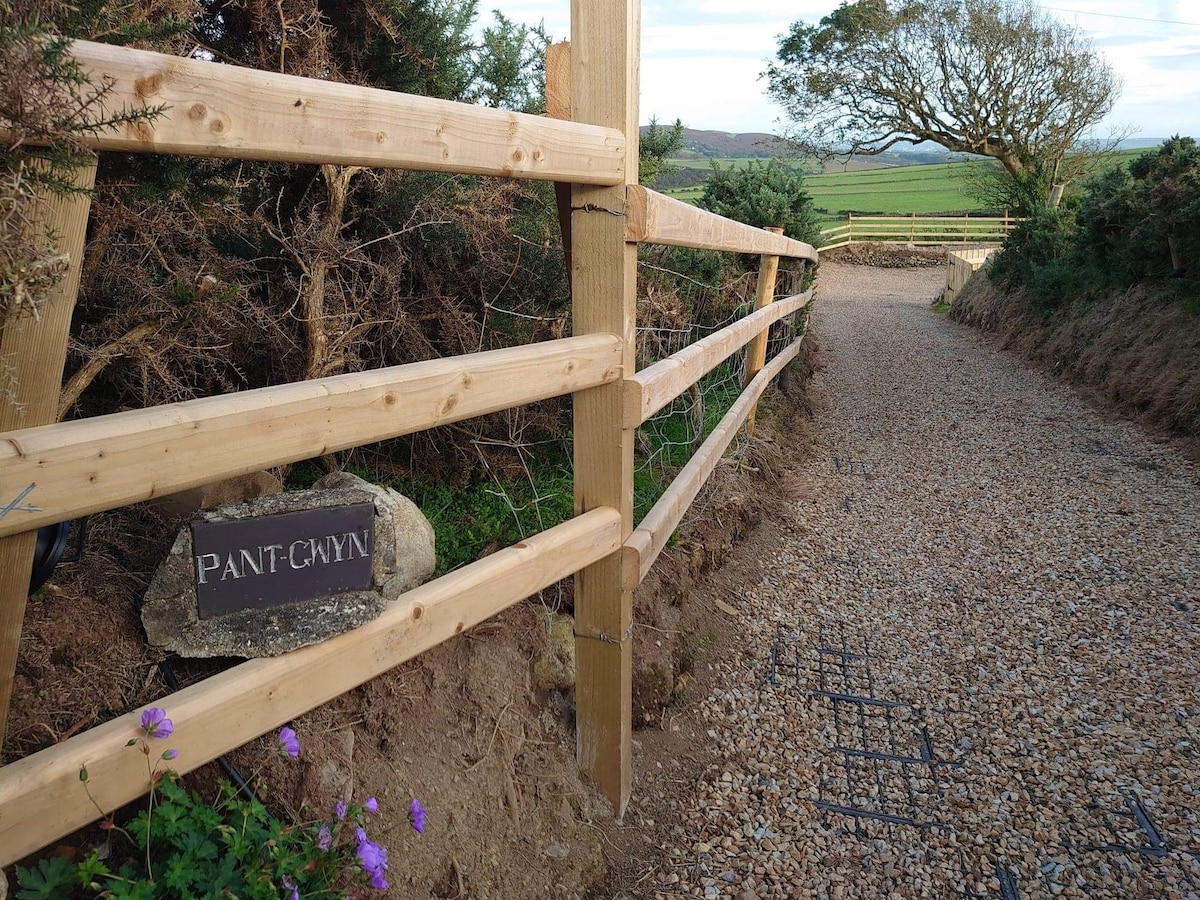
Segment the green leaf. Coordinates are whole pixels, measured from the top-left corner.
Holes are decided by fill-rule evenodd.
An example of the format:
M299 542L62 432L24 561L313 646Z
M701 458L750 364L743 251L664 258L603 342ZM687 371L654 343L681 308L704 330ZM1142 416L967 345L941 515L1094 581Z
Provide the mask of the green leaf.
M210 896L218 895L227 888L236 895L244 883L244 879L237 870L237 860L230 856L221 859L212 874L211 880L208 886L210 890Z
M174 803L186 808L194 806L198 807L202 806L176 781L173 772L165 773L158 788L159 795L162 803Z
M202 829L195 829L185 833L179 845L180 851L196 860L211 860L216 858L218 854L218 849L216 845L208 836L206 831ZM193 816L192 825L198 824Z
M75 884L75 867L67 860L57 856L39 860L36 869L17 868L18 885L22 888L17 893L18 900L53 900L70 896L71 891Z
M79 885L87 887L99 877L111 874L111 871L105 862L99 858L98 851L94 850L78 865L77 878Z
M141 851L146 849L149 837L149 830L150 824L147 812L143 810L136 815L125 827L125 829L135 841Z
M155 886L149 883L121 882L114 882L109 889L109 897L113 900L157 900Z
M196 882L196 871L190 860L182 856L174 856L168 862L162 877L164 884L177 892L182 896L189 896L189 890Z

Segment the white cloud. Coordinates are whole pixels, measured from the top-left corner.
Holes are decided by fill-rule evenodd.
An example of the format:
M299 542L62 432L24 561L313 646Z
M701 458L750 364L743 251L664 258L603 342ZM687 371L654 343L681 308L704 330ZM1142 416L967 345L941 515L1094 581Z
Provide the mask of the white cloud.
M685 4L668 0L643 0L642 118L682 119L690 127L737 131L774 131L781 111L764 97L764 83L758 77L777 47L777 39L797 20L814 22L837 7L836 0L697 0ZM1124 0L1040 0L1045 8L1091 35L1124 81L1124 91L1110 119L1113 123L1131 125L1148 138L1179 132L1200 137L1200 63L1190 69L1188 54L1200 50L1200 27L1140 19L1200 23L1200 2L1169 0L1131 4ZM515 20L532 24L542 20L556 40L569 37L570 0L494 0L481 6L486 19L496 7Z

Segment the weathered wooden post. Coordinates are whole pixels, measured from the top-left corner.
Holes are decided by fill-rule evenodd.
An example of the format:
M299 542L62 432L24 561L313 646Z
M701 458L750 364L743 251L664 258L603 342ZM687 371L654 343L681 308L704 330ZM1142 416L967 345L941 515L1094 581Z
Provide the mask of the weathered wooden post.
M573 334L608 333L620 336L624 346L622 362L626 378L635 372L637 243L625 241L627 186L638 184L640 0L571 0L571 108L573 121L613 127L626 135L625 185L602 187L574 185L571 201ZM632 591L623 586L621 553L615 553L577 573L575 584L577 750L579 763L610 799L618 817L624 814L631 788ZM634 428L622 425L622 383L616 382L574 394L574 443L575 505L577 514L603 505L621 512L623 541L632 531Z
M765 308L773 302L779 262L778 255L762 254L754 310ZM743 384L747 385L764 367L769 328L757 334L747 346L745 371ZM754 433L756 404L751 408L746 421L748 435ZM782 235L783 228L771 226L765 230Z
M36 217L29 227L54 234L57 251L67 257L68 269L49 294L36 319L32 314L10 319L0 326L0 357L11 373L12 383L0 408L0 432L56 422L71 321L81 274L82 259L96 165L94 161L75 170L73 184L81 190L64 196L40 188ZM36 530L0 538L0 739L4 737L37 537ZM0 497L2 516L21 517L21 507L38 505L37 484L33 483L22 497Z

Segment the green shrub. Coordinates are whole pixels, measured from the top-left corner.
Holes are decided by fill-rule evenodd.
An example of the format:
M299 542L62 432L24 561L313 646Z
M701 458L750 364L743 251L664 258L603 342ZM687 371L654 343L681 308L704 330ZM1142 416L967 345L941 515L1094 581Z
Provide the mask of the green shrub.
M696 204L702 208L734 220L758 227L781 226L788 237L815 245L819 239L820 225L810 196L805 189L803 174L773 159L765 163L752 159L746 166L722 168L714 160L712 173L705 184L704 193Z
M112 835L105 859L95 849L77 864L60 857L43 858L32 868L17 867L18 900L55 900L66 897L101 897L113 900L159 900L163 898L238 897L248 900L298 900L303 896L359 897L364 889L387 890L388 852L367 837L368 817L379 809L374 797L357 806L338 802L328 821L294 824L275 818L257 798L247 798L223 780L214 803L182 788L178 774L163 765L177 757L177 750L152 751L154 742L167 740L175 729L165 710L155 707L142 712L142 736L128 741L128 748L145 756L150 791L146 807L122 826L106 815L100 827ZM284 757L298 758L302 749L294 730L286 727L279 732L277 751ZM414 798L409 813L411 826L421 834L425 828L425 809ZM88 773L85 767L78 773L83 791L88 791Z
M1200 295L1200 150L1193 139L1176 136L1132 161L1127 168L1113 168L1086 182L1073 207L1057 211L1040 209L1014 230L1005 243L1005 251L992 267L992 277L1006 287L1027 287L1037 302L1047 309L1106 290L1125 289L1145 280L1173 279L1164 294L1192 306Z
M1065 209L1054 210L1043 206L1014 228L1005 242L1004 249L990 269L992 279L1008 287L1029 284L1038 270L1064 257L1073 247L1076 228L1074 213Z

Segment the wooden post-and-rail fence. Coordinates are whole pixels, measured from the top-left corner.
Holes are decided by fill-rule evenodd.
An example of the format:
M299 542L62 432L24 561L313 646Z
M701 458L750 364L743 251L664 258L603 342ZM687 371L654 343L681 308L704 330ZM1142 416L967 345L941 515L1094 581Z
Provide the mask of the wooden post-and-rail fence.
M550 68L554 119L85 42L74 43L73 54L95 81L110 79L109 109L163 106L161 117L89 137L92 149L461 172L556 182L569 243L574 335L536 344L324 378L60 423L56 413L88 213L86 194L47 203L45 210L72 267L39 319L5 322L0 342L22 393L0 409L0 714L8 713L36 528L262 469L566 394L574 397L575 518L407 593L373 622L325 642L273 658L252 660L158 700L176 723L177 771L187 772L466 630L564 577L575 574L578 760L622 814L631 793L632 590L640 583L768 384L799 351L799 339L766 363L760 340L772 323L805 307L812 293L773 302L773 257L818 258L810 245L713 215L637 186L640 0L572 0L571 48L556 47ZM133 711L0 769L0 864L8 864L100 816L78 777L85 765L98 809L114 810L149 790L144 760L125 746L138 733L141 709ZM742 320L639 372L635 364L636 256L639 242L761 254L766 258L757 309ZM638 426L728 357L755 340L744 393L642 522L633 522L634 433ZM88 185L95 169L79 173Z
M975 216L968 214L957 216L935 216L910 214L906 216L862 215L848 214L845 223L824 228L820 233L822 241L820 249L826 251L855 243L900 243L913 246L935 246L984 242L989 243L1001 243L1023 218L1009 217L1007 213L1003 216Z

